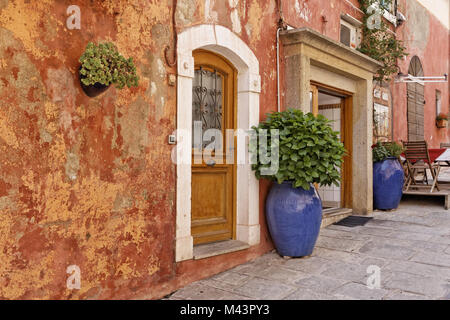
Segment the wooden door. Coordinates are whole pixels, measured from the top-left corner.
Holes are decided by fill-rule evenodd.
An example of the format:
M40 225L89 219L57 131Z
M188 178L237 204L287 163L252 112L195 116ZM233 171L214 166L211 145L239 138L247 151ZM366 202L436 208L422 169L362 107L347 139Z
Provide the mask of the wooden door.
M407 83L407 114L408 136L408 141L417 141L424 140L424 106L425 102L424 97L424 84L417 82ZM411 60L409 67L408 73L413 76L423 76L424 74L422 66L420 60L416 55Z
M408 141L417 141L424 140L424 86L419 83L407 83L407 113L408 135Z
M342 102L341 113L341 139L347 152L344 158L342 169L341 197L341 206L345 208L352 208L352 157L353 141L352 137L353 135L352 118L353 98L350 94L344 98Z
M226 150L233 150L234 139L226 139L226 129L235 129L236 81L236 71L228 61L221 57L208 51L199 50L194 52L195 74L193 85L193 111L192 115L193 123L192 175L191 218L191 232L194 239L194 244L198 244L234 238L235 210L235 166L234 155L227 154ZM214 150L210 149L215 146Z

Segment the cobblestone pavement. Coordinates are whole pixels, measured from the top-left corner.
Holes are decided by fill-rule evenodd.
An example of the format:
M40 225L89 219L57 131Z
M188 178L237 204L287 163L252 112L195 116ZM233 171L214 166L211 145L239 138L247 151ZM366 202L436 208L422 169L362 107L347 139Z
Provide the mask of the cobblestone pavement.
M284 259L275 252L271 252L252 261L207 279L195 282L173 293L168 299L240 299L287 299L291 300L324 299L450 299L450 211L444 210L442 198L409 197L403 199L398 210L385 212L374 212L373 219L363 226L349 227L334 225L322 229L313 254L309 257L290 259ZM374 276L373 269L380 268L380 288L370 289L367 285L369 277Z

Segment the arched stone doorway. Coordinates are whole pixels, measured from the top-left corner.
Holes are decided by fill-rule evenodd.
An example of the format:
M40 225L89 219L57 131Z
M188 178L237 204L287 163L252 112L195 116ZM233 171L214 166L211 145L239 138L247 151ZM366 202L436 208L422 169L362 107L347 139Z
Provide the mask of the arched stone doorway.
M194 258L193 238L191 231L192 168L191 164L192 148L192 122L193 82L195 78L195 64L193 52L199 49L218 54L229 62L237 70L236 119L236 129L244 131L259 123L259 94L261 90L261 79L259 73L259 62L252 50L235 34L224 26L203 24L187 28L178 35L177 49L178 53L177 60L178 75L177 80L177 141L176 156L178 160L177 167L176 228L176 241L175 258L177 262ZM236 151L236 158L244 157L243 165L238 161L236 168L235 234L234 239L242 242L250 246L258 244L260 240L259 207L259 183L251 169L250 163L245 161L246 148L244 143L237 142Z
M424 140L424 106L425 102L424 97L424 84L418 81L414 82L407 83L407 114L408 136L408 141L415 141ZM424 76L422 65L419 58L415 55L411 60L408 71L409 75L416 77L420 76Z

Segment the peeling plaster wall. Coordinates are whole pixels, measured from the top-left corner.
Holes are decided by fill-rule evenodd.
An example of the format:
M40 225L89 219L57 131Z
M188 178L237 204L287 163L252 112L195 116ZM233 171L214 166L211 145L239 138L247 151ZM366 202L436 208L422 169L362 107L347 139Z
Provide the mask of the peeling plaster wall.
M175 90L167 85L167 69L164 63L162 48L172 42L170 23L170 7L163 3L143 1L78 1L81 11L81 30L67 30L66 25L68 1L0 1L0 299L30 298L45 299L127 298L174 273L173 257L175 180L175 169L170 160L170 146L166 144L166 137L175 129ZM107 40L115 42L122 53L135 59L141 80L140 87L121 91L111 88L98 98L90 99L81 91L77 76L78 60L87 43L92 40ZM81 267L81 290L68 290L66 268L72 264Z
M167 136L176 129L176 88L168 85L167 76L177 70L165 64L164 49L168 44L173 49L172 1L140 0L73 1L59 0L0 0L0 299L93 299L159 298L190 282L209 276L254 258L273 248L265 223L263 208L269 185L266 181L260 181L260 199L261 243L247 250L196 261L174 262L176 169L170 158L172 146L167 144ZM276 0L179 0L176 15L178 33L190 26L206 23L220 24L235 32L253 51L259 60L261 80L260 117L276 109L276 31L278 18ZM112 88L96 98L87 98L81 90L77 76L78 60L88 41L113 41L124 56L134 58L140 78L139 88L119 90ZM334 39L339 40L339 20L342 12L360 19L362 14L349 3L357 4L357 0L284 0L283 11L287 22L294 27L308 26ZM74 264L81 268L81 290L66 289L66 267ZM81 30L66 29L67 7L73 3L81 7ZM439 28L430 18L430 33Z

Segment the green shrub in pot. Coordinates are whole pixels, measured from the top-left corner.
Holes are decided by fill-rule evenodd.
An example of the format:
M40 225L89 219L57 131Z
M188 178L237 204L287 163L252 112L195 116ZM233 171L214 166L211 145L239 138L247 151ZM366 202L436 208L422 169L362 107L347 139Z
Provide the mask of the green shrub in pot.
M266 199L265 210L267 224L272 238L279 254L283 256L299 257L311 255L319 233L322 220L322 202L318 193L312 184L329 185L334 184L339 185L341 175L338 169L342 163L345 150L340 140L337 132L333 131L330 125L330 121L320 114L316 118L312 113L305 114L299 110L293 109L281 112L275 112L268 115L266 120L260 123L257 127L253 127L257 134L258 139L264 143L259 143L252 139L249 148L252 155L252 168L255 172L257 178L264 178L276 181L271 187ZM279 167L268 174L265 170ZM260 138L268 135L266 143ZM266 150L270 150L271 155L265 156ZM274 136L278 134L279 140Z
M345 153L344 145L340 140L337 133L330 126L331 121L321 115L315 116L310 113L306 114L296 109L290 109L285 111L268 114L267 119L260 123L257 127L253 127L257 134L266 130L268 135L267 141L269 151L271 147L270 130L279 129L279 154L278 171L272 175L261 175L261 169L270 167L271 163L265 164L261 162L258 155L260 146L253 140L249 147L252 157L253 163L252 167L258 179L263 178L276 181L280 184L284 181L292 181L294 188L301 187L308 191L312 182L321 185L340 185L341 175L338 169L342 164Z

